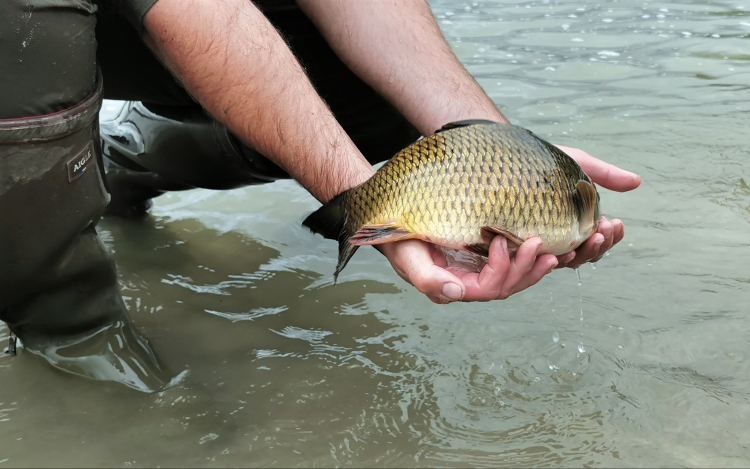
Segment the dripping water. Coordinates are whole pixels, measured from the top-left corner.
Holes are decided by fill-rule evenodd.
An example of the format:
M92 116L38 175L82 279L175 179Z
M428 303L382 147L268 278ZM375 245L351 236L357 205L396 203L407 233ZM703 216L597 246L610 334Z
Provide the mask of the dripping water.
M583 314L583 303L582 286L582 282L580 274L579 268L575 269L578 284L579 296L580 312L579 321L582 323L584 319ZM583 343L579 341L578 350L582 355L586 351ZM581 330L581 334L583 335L583 330Z

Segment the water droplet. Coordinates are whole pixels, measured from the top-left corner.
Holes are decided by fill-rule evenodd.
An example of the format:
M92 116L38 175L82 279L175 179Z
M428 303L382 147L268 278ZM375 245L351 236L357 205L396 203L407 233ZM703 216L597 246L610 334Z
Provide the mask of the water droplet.
M554 343L558 343L560 339L558 332L553 332L552 339Z
M578 284L578 286L581 286L582 284L582 280L581 280L579 268L576 268L575 270L577 278Z
M581 353L585 353L586 351L585 347L584 347L583 343L579 343L578 347L578 351Z
M596 268L596 264L597 263L593 262L591 263L590 263L592 270L595 270Z
M618 345L618 349L623 349L623 346L622 345Z

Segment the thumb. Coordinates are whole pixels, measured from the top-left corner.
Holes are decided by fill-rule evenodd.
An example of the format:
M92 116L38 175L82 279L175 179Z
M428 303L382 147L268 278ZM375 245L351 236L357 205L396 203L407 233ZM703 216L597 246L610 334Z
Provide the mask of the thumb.
M465 294L465 286L459 278L447 270L435 264L429 247L426 243L416 240L406 240L382 245L381 250L387 257L398 274L418 290L428 296L433 301L443 303L462 300Z

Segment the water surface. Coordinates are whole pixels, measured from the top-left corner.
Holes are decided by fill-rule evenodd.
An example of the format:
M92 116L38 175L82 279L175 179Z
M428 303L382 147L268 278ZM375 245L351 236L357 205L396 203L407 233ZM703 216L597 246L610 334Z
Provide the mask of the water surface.
M573 270L556 271L532 289L501 302L436 306L403 282L373 249L361 249L333 287L336 245L300 228L300 221L318 204L293 182L223 192L197 191L163 196L145 221L105 220L99 228L118 263L123 291L134 320L167 366L183 376L176 387L151 395L59 374L27 354L0 359L0 462L10 466L639 466L750 466L750 322L750 162L750 10L741 0L584 2L578 1L457 2L431 1L440 25L457 54L510 119L559 144L577 147L644 176L643 187L630 194L602 193L602 212L625 220L627 238L595 267L580 268L581 287Z

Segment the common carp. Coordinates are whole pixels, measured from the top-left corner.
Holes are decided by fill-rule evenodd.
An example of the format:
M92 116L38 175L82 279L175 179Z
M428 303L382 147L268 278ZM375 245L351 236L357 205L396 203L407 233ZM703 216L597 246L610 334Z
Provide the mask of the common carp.
M339 241L339 256L334 278L340 273L359 246L380 244L408 239L417 239L456 250L466 250L487 257L492 239L498 235L507 237L509 249L513 250L529 237L539 236L543 243L540 253L564 254L575 249L597 230L599 215L599 196L594 185L577 163L560 149L521 127L480 120L468 120L448 124L431 136L419 140L398 153L365 182L340 194L309 216L303 223L314 232Z

